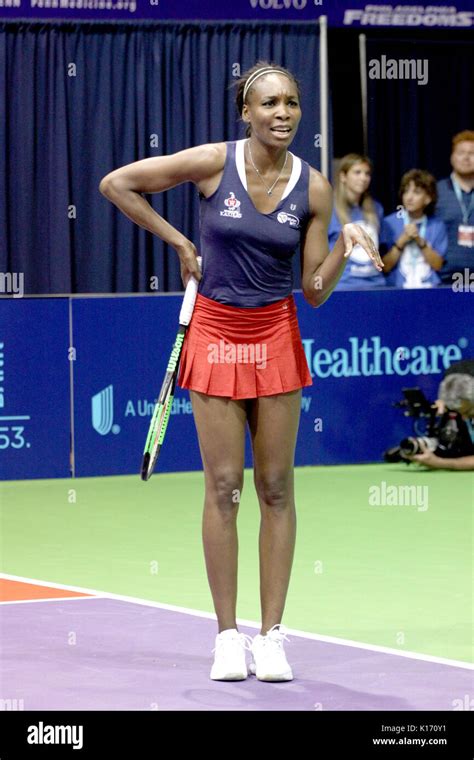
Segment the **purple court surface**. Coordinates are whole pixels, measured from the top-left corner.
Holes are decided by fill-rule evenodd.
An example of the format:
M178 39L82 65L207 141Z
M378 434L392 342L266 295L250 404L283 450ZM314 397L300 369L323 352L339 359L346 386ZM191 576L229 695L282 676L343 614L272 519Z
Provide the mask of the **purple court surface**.
M228 710L232 711L287 710L297 711L378 710L453 710L454 700L461 700L473 691L473 673L467 668L436 663L288 634L290 641L284 645L296 678L289 683L264 683L252 676L242 682L213 682L209 677L217 624L211 619L108 598L83 599L11 604L2 606L2 662L0 676L3 698L23 700L23 710ZM256 630L239 626L241 631L255 636Z

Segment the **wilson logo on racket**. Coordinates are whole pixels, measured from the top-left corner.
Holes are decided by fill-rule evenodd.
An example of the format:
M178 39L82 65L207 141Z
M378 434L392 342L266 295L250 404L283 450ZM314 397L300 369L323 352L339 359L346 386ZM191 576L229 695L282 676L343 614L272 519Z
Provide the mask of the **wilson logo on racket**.
M226 210L220 211L220 215L223 216L235 218L241 218L242 214L239 210L241 203L235 196L234 192L230 192L229 197L224 200L224 204L227 208Z
M288 223L291 227L298 228L300 223L300 219L294 215L286 212L280 212L277 216L277 221L283 224Z
M178 334L173 348L170 357L167 367L167 372L174 372L180 355L182 344L184 340L184 334Z

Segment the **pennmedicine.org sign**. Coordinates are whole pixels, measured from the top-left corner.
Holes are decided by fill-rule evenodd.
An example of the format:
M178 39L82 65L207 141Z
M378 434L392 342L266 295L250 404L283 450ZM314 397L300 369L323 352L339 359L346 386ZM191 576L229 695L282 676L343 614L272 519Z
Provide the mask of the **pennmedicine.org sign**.
M262 20L285 21L300 20L315 21L322 15L327 16L329 25L335 27L373 28L382 27L413 27L445 29L463 29L472 27L474 16L472 0L458 0L454 3L390 3L378 2L368 3L363 0L235 0L231 3L219 0L0 0L0 17L8 18L127 20L141 19L160 20Z

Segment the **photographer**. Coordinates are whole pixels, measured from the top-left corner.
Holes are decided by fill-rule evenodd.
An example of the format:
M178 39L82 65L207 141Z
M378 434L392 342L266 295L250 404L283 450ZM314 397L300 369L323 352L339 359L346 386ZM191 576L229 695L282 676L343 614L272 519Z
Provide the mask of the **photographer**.
M424 444L420 445L424 452L410 456L405 454L406 459L426 466L435 469L464 470L474 470L474 360L468 360L455 363L447 371L444 378L439 387L438 399L435 403L439 414L443 414L447 410L459 412L468 427L472 446L472 454L451 458L440 457L430 450Z

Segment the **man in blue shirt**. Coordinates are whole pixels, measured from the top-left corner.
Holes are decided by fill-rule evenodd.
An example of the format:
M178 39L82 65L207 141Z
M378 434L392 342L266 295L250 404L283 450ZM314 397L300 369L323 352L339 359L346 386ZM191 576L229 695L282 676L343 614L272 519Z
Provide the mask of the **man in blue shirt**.
M474 272L474 131L466 130L455 135L452 142L451 164L453 171L449 177L441 180L437 183L438 195L438 201L435 214L444 221L448 231L448 249L443 267L439 273L443 284L451 284L460 274L469 282L469 275Z

